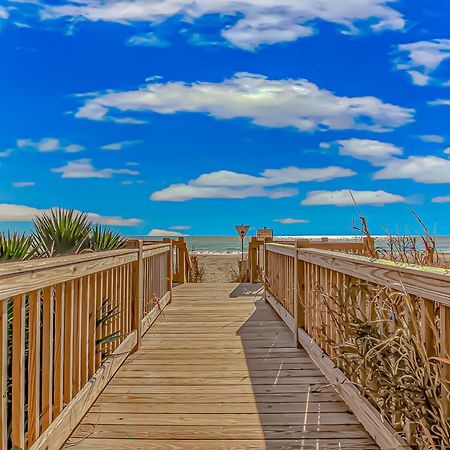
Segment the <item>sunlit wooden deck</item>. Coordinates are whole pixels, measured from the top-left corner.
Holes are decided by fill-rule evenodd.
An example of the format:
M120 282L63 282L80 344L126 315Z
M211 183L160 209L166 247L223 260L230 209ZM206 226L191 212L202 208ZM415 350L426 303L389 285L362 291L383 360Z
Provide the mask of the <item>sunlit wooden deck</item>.
M127 360L82 421L66 445L78 449L116 450L134 449L298 449L378 449L371 438L326 380L305 351L295 347L292 333L264 299L260 290L235 284L185 284L174 289L173 301L143 339L141 348Z

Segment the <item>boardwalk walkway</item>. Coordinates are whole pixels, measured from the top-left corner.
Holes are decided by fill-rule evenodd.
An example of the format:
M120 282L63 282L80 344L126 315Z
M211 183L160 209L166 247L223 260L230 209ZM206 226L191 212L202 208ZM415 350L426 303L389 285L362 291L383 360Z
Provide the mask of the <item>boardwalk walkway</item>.
M175 288L173 302L144 338L141 349L129 358L91 409L66 445L74 449L117 450L187 449L208 450L233 449L316 449L369 450L378 448L327 382L305 351L294 347L292 334L255 288L224 283L220 284L187 284Z

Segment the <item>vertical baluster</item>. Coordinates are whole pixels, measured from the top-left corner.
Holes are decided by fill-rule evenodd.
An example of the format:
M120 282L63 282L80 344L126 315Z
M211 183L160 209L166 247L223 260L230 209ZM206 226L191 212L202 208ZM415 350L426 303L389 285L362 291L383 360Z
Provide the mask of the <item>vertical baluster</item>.
M121 336L124 336L126 332L125 331L126 318L125 311L125 290L124 276L125 266L121 266L118 268L119 272L119 304L120 312L119 310L120 318L120 332Z
M447 360L450 360L450 308L441 304L440 307L440 347L441 357ZM442 395L441 402L444 415L446 419L450 419L450 365L443 362L442 369L441 378L446 389L442 389Z
M304 319L305 323L304 326L306 332L310 335L310 281L309 277L310 263L304 261Z
M8 388L7 384L8 376L8 304L9 300L5 299L0 300L0 425L0 429L5 431L0 436L0 450L7 450L8 434L6 431L8 422Z
M74 374L73 371L73 346L74 340L73 329L74 323L73 319L74 311L74 300L73 296L74 294L73 281L65 283L65 300L64 323L64 368L63 385L64 383L63 394L64 404L68 404L71 400L73 396L73 391L72 378Z
M88 358L89 354L88 345L89 331L90 333L89 324L89 313L90 277L88 276L80 279L81 314L80 318L81 340L81 362L80 373L81 386L85 385L88 379Z
M19 295L13 298L13 322L12 326L13 338L12 361L12 445L21 448L25 448L25 424L24 420L25 406L25 311L26 295Z
M42 329L42 431L45 431L53 419L53 374L54 352L54 287L48 287L43 290Z
M111 276L110 269L105 272L105 277L104 281L105 285L104 289L104 297L106 302L107 300L107 305L102 313L107 315L111 314L112 308L112 304L110 286L110 282ZM111 333L111 321L109 318L104 324L103 329L104 329L103 333L103 337L108 337ZM102 345L105 354L109 354L109 346L107 342Z
M72 394L73 398L79 391L81 386L81 338L82 308L81 310L82 303L81 299L82 291L82 279L77 279L72 282L73 313L73 352L72 356L73 360L73 383Z
M55 290L55 339L54 374L54 416L57 416L63 410L64 394L64 364L65 338L66 334L65 327L65 320L66 300L65 289L66 285L64 283L56 285Z
M112 268L110 271L110 284L109 284L111 304L111 310L112 316L110 320L110 334L113 335L116 331L116 320L117 306L116 302L117 298L116 285L116 269ZM115 341L112 339L108 346L109 350L107 352L111 354L114 351Z
M128 264L124 266L124 318L125 322L124 333L127 334L129 333L129 318L130 304L129 279L128 280L130 265Z
M89 276L89 288L90 292L89 297L89 325L88 354L88 375L90 379L93 376L97 369L96 364L96 350L97 328L97 323L98 291L98 283L99 277L97 272Z
M41 291L34 291L29 294L28 321L28 371L27 375L28 379L28 442L29 448L36 440L40 434L40 363L41 353L40 355L41 345L41 295Z
M436 348L434 338L433 324L434 318L434 302L431 300L421 298L421 334L422 339L425 344L425 347L429 356L436 356Z
M329 327L330 339L334 343L330 344L329 352L331 357L335 357L336 327L335 321L336 315L336 307L335 302L336 294L336 271L330 270L329 276L329 280L330 300L328 305L330 309L329 314Z

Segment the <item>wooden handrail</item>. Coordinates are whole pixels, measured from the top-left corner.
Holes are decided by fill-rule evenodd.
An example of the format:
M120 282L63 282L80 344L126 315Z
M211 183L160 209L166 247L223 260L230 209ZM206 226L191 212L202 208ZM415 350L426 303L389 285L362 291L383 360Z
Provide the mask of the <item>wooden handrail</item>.
M429 356L439 356L445 361L450 359L450 272L446 269L405 264L347 253L345 248L324 249L307 247L300 241L295 246L272 243L265 244L264 278L268 299L294 332L295 340L302 344L346 401L382 449L409 448L407 444L389 424L379 420L379 414L372 405L361 397L353 382L362 384L359 374L352 374L352 382L336 367L341 348L329 342L340 342L336 326L336 317L332 315L334 305L330 303L335 295L359 295L362 309L368 300L363 299L365 294L354 294L358 286L363 286L371 292L378 293L384 290L406 296L402 300L414 306L418 319L405 312L404 319L412 327L418 331ZM450 398L447 390L450 386L447 382L450 378L450 364L442 363L441 375L443 384L441 402L443 414L450 418ZM378 298L375 293L374 302L382 302L383 295ZM388 418L392 412L383 411ZM405 435L408 439L408 431L406 426ZM370 309L368 318L374 313ZM434 324L435 319L440 326Z
M187 283L189 280L192 267L189 251L186 243L183 236L176 239L167 239L167 241L171 243L173 251L173 280L175 283L182 284Z
M114 375L127 356L139 347L141 338L171 298L172 272L172 248L170 244L152 244L136 241L128 243L126 249L5 264L0 265L0 423L1 429L0 450L16 447L23 449L59 449L104 387Z

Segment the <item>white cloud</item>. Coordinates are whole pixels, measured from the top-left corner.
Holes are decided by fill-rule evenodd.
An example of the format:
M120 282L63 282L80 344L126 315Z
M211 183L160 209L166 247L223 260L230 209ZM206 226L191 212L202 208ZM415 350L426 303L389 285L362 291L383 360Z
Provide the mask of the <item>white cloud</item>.
M106 150L120 151L124 148L136 145L142 142L143 141L135 140L128 140L130 141L125 141L117 142L105 145L101 147L101 149Z
M322 168L305 169L297 167L290 167L278 169L267 169L262 172L260 176L256 176L224 170L217 171L201 175L197 179L190 181L189 184L197 186L225 186L229 187L252 186L258 185L263 186L273 186L285 184L293 184L301 182L318 181L326 181L338 178L347 177L357 174L351 170L336 166L330 166Z
M234 17L238 20L234 24L223 26L222 34L228 41L241 48L251 50L263 44L270 44L295 40L311 34L317 21L325 21L336 25L345 33L357 34L361 28L370 29L375 32L404 29L405 23L401 13L391 7L392 0L342 0L338 1L320 0L203 0L199 1L187 0L167 0L161 1L139 0L77 0L73 2L64 2L57 4L45 4L41 12L42 19L55 19L68 16L74 20L109 21L125 24L140 23L158 24L172 17L177 17L190 22L210 14L218 14L224 17ZM153 34L148 39L153 42Z
M448 196L439 196L432 199L432 202L435 203L450 203L450 195Z
M27 181L23 182L15 182L13 183L13 187L17 188L21 188L35 186L35 182Z
M187 230L191 229L191 226L183 225L177 225L169 227L170 230Z
M429 84L431 80L431 77L416 70L408 70L407 72L410 76L413 84L419 86L425 86Z
M157 237L174 237L187 236L184 234L179 232L168 230L156 229L152 229L148 234L148 236Z
M277 222L283 224L298 224L303 223L301 224L309 223L309 221L304 219L285 218L283 219L275 219L272 221Z
M73 144L63 145L59 139L47 137L42 139L39 141L34 141L30 139L21 139L17 140L17 147L21 149L26 148L32 148L40 152L46 152L63 151L69 153L76 153L85 150L84 146L77 144Z
M0 19L8 19L9 15L9 13L7 9L5 7L1 6L0 7Z
M433 101L429 101L428 104L432 106L450 106L450 99L437 99Z
M12 149L6 149L8 150L1 151L0 154L0 158L4 158L9 157L12 153Z
M127 169L113 169L109 168L97 169L93 166L90 159L80 159L68 162L65 166L58 168L51 169L52 172L61 173L61 178L111 178L117 174L122 174L135 176L140 175L138 171Z
M434 156L411 156L406 159L393 159L388 162L383 169L374 174L374 179L378 180L383 179L411 179L418 182L430 184L439 183L450 183L450 160Z
M449 147L445 149L444 152L446 154L450 155L450 147Z
M4 204L0 204L0 222L30 222L39 215L51 211L52 208L44 209L40 209L24 205L8 204L2 203ZM88 217L95 223L98 223L103 225L120 226L137 226L142 220L134 218L129 219L125 219L119 216L103 216L97 213L87 213Z
M402 148L398 147L393 144L375 140L363 139L358 139L354 138L354 139L341 140L337 141L339 148L339 152L341 155L350 156L354 158L370 161L376 163L383 160L388 159L394 155L401 155L403 152Z
M195 199L243 199L253 197L266 197L276 199L295 196L299 192L295 189L269 189L259 186L255 186L235 188L225 187L219 186L215 187L205 186L198 186L187 184L173 184L167 188L153 193L150 200L157 201L165 201L180 202Z
M347 190L342 190L332 191L322 190L309 192L306 198L300 204L304 206L321 205L330 205L342 207L355 205L354 204L353 198L358 205L370 205L379 206L394 203L402 203L406 201L404 197L381 190L371 191L372 190L365 191Z
M148 32L138 35L131 36L127 41L127 44L131 46L139 46L158 47L162 48L170 46L170 42L167 41L159 37L153 32Z
M445 141L444 137L437 135L419 135L418 138L424 142L431 143L444 143Z
M268 127L293 127L301 131L310 131L332 129L359 129L380 132L388 131L413 121L414 110L390 104L372 96L358 97L341 97L304 79L291 79L271 80L261 75L246 73L236 73L234 77L218 83L206 82L187 83L183 82L169 82L165 83L153 79L147 84L136 90L128 91L109 91L103 94L90 94L76 113L76 117L94 120L113 120L115 113L152 111L161 114L174 114L178 112L205 113L218 119L246 118L256 125Z
M174 184L151 195L151 200L158 201L185 201L197 198L221 198L240 199L252 197L280 198L294 196L299 192L295 189L279 188L273 189L274 186L314 181L318 182L357 175L353 171L340 167L330 166L325 168L313 169L304 169L296 167L290 167L279 169L266 169L258 176L224 170L203 174L185 184Z
M396 68L399 70L406 70L409 74L414 84L422 86L427 85L431 80L430 74L440 67L443 62L450 57L450 39L436 39L429 41L423 41L407 44L398 45L399 58L396 62Z

